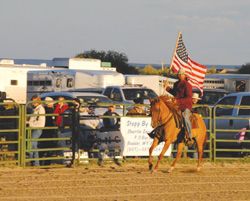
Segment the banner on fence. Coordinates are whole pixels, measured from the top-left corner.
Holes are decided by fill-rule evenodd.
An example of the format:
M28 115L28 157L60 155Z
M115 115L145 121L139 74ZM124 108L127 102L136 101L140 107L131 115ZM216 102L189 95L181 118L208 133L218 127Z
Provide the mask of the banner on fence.
M121 124L120 131L112 131L98 134L98 137L101 141L103 146L110 149L120 148L123 156L149 156L149 149L151 145L153 140L146 134L153 130L151 126L151 117L144 118L140 118L122 117L121 120ZM152 155L159 155L163 147L164 142L157 146ZM170 156L172 148L172 144L167 151L165 156Z

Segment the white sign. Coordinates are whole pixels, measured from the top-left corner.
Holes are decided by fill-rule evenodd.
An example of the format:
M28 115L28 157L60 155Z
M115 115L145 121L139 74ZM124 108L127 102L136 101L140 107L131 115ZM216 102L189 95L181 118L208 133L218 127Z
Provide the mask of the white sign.
M121 132L124 142L123 156L148 156L149 154L149 149L153 141L154 140L150 138L147 133L148 133L154 129L151 126L151 118L149 117L140 118L122 117L121 120ZM164 141L157 146L153 152L153 155L158 155L161 153L164 143ZM172 150L171 145L170 146L166 153L165 152L165 156L170 156Z
M100 142L100 149L120 149L123 156L149 156L149 149L153 141L147 134L154 129L151 126L151 117L144 117L140 118L136 117L121 117L121 126L120 131L115 131L101 132L97 133L97 137L99 138ZM157 146L153 152L153 156L157 156L161 153L164 143L164 141ZM172 148L171 144L164 156L170 156Z

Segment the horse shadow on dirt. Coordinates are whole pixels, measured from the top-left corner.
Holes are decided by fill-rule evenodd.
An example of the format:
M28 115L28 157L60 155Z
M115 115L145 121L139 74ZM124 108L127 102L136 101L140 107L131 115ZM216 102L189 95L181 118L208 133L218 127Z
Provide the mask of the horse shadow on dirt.
M196 170L198 169L190 168L189 169L183 170L178 171L178 169L176 171L175 169L173 173L179 171L178 172L180 173L190 174L191 173L196 174L201 173ZM168 174L173 174L171 173L169 173L168 170L161 170L161 172L165 174L165 173Z

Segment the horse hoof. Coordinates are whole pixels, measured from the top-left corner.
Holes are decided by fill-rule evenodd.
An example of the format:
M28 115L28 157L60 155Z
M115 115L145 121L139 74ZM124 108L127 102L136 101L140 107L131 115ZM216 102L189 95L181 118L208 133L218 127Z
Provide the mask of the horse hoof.
M158 170L157 169L153 169L152 171L151 169L151 174L156 173L157 173Z
M170 167L168 171L168 173L171 173L174 169L174 167Z
M149 169L151 172L153 168L153 164L149 164Z

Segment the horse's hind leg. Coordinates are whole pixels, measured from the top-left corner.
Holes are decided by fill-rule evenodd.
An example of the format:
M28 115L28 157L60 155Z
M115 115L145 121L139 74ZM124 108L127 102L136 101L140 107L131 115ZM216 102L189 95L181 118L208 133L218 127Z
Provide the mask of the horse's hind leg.
M202 157L203 157L204 145L203 143L197 142L197 146L198 158L197 167L197 171L200 171L201 167Z
M178 143L177 149L177 153L175 158L172 164L171 165L170 169L167 171L170 173L173 171L177 162L181 157L184 145L184 143L182 142L180 143Z
M148 162L149 166L149 170L152 170L153 166L152 161L153 160L152 153L155 148L158 144L159 140L156 138L154 138L153 142L149 150L149 157Z
M166 140L163 148L159 156L158 155L158 159L156 165L154 169L154 171L157 171L158 169L159 164L162 159L163 158L165 153L169 147L171 143L169 140L167 142Z

